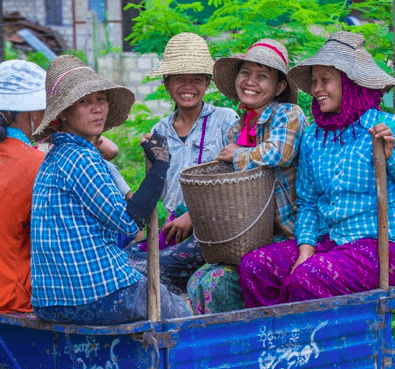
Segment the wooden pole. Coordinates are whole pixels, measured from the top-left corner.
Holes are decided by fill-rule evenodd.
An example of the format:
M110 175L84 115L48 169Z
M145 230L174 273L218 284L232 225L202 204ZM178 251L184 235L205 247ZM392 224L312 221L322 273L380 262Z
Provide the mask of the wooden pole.
M156 206L147 224L147 285L148 307L148 319L154 322L161 320L160 291L160 282L159 259L159 242L158 235L159 231L158 220L158 214ZM148 172L151 166L150 160L146 159L146 171Z
M373 137L373 148L376 184L377 190L378 223L378 251L380 272L379 273L379 288L385 290L389 290L389 249L388 244L389 240L388 235L388 215L387 192L386 167L386 162L384 150L384 140L381 138L377 138Z

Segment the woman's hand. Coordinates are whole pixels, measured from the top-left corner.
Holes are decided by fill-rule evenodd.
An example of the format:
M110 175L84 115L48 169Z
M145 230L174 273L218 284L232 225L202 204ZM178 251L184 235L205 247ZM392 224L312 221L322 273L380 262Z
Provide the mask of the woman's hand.
M110 161L112 160L118 155L119 151L118 146L113 142L107 138L103 136L100 136L97 140L95 146L105 160Z
M188 237L192 230L192 225L190 217L188 212L170 222L165 225L163 229L163 233L167 235L166 243L168 244L173 237L176 236L176 244L180 243Z
M149 134L145 134L141 139L139 143L141 146L143 142L148 141L151 139L152 135L152 133L147 133Z
M292 274L296 267L305 261L309 258L314 255L315 251L315 247L312 246L308 244L301 244L299 247L299 256L293 267L291 271L291 275Z
M370 128L369 131L370 134L375 137L378 138L383 137L384 141L385 156L387 160L392 156L393 151L395 143L395 139L391 130L385 123L380 123L375 126Z
M157 161L161 161L168 164L170 160L170 155L167 142L167 138L163 135L156 132L154 132L150 137L147 133L140 141L140 143L149 161L153 164ZM151 139L147 139L148 136Z
M231 143L222 149L218 156L213 160L223 161L233 163L233 158L235 151L236 151L241 147L236 144L232 143Z

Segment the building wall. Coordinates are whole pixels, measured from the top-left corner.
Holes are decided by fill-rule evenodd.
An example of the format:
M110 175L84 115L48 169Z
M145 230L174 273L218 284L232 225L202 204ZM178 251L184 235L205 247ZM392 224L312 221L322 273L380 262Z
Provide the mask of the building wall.
M19 11L20 14L25 17L31 21L37 22L42 25L46 24L45 23L45 11L44 0L2 0L3 12L10 12Z
M44 26L49 26L63 36L69 48L84 49L87 54L89 61L93 63L93 47L92 36L93 32L92 25L92 15L89 9L88 0L74 0L75 11L74 26L73 25L73 0L61 0L62 4L62 25L46 25L46 18L45 0L2 0L3 12L9 12L17 11L23 16L29 20ZM108 13L110 41L114 47L122 46L122 10L122 0L107 0L107 9ZM99 34L101 42L104 44L106 40L103 26L99 24Z
M132 52L127 52L119 54L110 54L99 58L98 73L104 77L118 84L130 88L135 95L136 101L142 102L150 108L153 114L158 116L162 116L170 113L171 105L163 101L143 101L146 95L155 91L155 90L161 82L159 80L141 84L141 81L147 76L148 72L157 67L159 63L157 55L152 53L142 55Z

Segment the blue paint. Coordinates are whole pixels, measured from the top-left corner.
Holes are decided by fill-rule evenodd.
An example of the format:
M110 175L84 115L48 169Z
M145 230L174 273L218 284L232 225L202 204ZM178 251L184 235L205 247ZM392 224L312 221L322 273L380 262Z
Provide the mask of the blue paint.
M394 368L395 346L391 331L391 309L395 309L395 288L385 292L379 290L327 299L280 305L274 307L251 309L240 311L164 321L153 324L148 321L104 327L47 324L41 322L31 314L0 314L0 335L5 345L0 348L0 367L12 368L10 358L14 357L20 368L55 368L112 369L131 368L142 369L159 367L163 369L230 368L278 369L287 368L347 368Z

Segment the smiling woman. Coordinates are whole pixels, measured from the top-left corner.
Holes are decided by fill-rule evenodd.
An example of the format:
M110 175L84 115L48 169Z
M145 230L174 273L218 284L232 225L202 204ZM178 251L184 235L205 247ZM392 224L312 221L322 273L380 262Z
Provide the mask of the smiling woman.
M166 88L176 105L175 111L170 116L160 120L145 138L149 138L154 131L163 134L168 140L170 153L172 157L162 197L167 212L171 215L163 227L160 248L165 248L170 245L174 247L161 251L160 257L161 273L161 279L169 288L178 293L185 293L188 280L194 271L204 263L198 242L191 236L192 230L192 225L188 212L182 214L185 208L185 202L178 179L181 170L190 166L213 160L225 145L228 131L238 118L237 114L231 109L218 107L206 103L202 100L210 84L214 64L207 45L204 39L194 33L181 33L170 39L166 47L162 62L156 70L150 72L150 76L163 76L163 81ZM139 248L135 245L129 249L131 260L134 266L145 274L147 270L147 255L143 247Z
M320 110L323 113L340 113L340 109L342 100L341 87L341 72L332 67L328 66L321 66L317 65L312 67L312 87L311 92L314 98L318 101Z
M297 92L291 81L287 76L289 61L287 49L281 43L271 39L261 39L251 46L245 54L217 60L214 66L214 80L219 90L225 95L240 102L239 108L246 111L229 132L229 143L220 153L216 159L232 163L235 171L248 170L259 166L272 167L276 178L275 213L275 230L272 240L294 239L295 208L293 203L295 199L295 179L297 158L302 135L307 122L302 110L297 105ZM188 294L192 301L195 313L213 313L239 309L245 306L239 283L239 278L235 266L217 265L206 264L193 275L188 284Z

